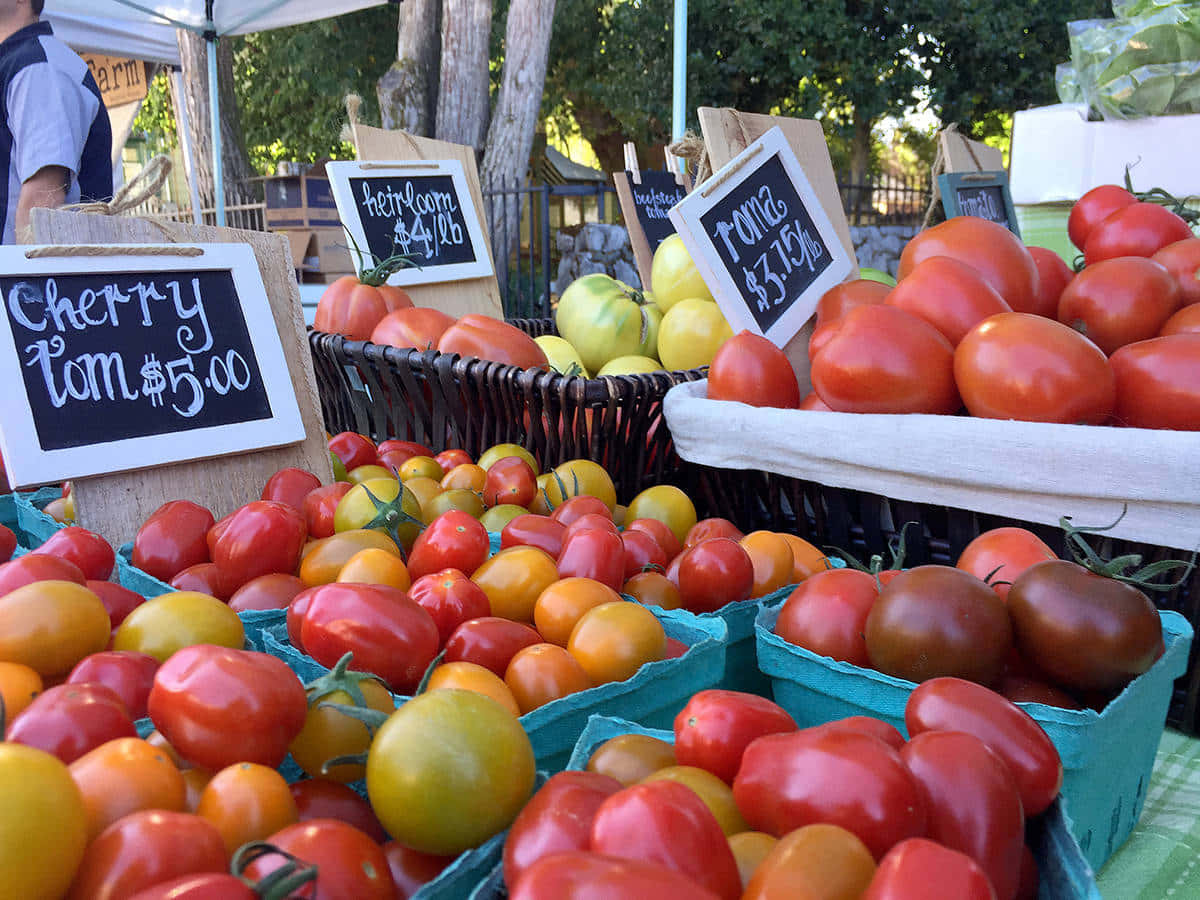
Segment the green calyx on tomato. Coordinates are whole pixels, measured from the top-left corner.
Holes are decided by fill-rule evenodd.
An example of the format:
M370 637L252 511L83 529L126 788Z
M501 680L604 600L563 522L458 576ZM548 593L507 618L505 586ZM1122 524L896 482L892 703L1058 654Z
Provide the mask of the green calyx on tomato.
M1124 517L1128 506L1124 506L1121 515L1112 523L1106 526L1075 526L1069 517L1061 517L1060 522L1067 545L1078 564L1093 573L1128 584L1143 590L1166 592L1181 586L1187 579L1195 565L1197 553L1193 552L1191 560L1163 560L1141 567L1142 559L1141 554L1125 554L1106 561L1091 546L1082 535L1090 533L1103 533L1115 527ZM1184 570L1178 579L1169 583L1151 583L1151 579L1179 569Z
M404 503L406 496L411 497L411 493L402 484L395 498L385 501L378 497L364 484L363 491L374 506L376 515L360 527L366 529L383 530L395 543L405 559L406 548L410 548L418 533L425 528L425 523L405 510Z
M254 895L262 900L283 900L294 895L304 885L317 882L318 868L265 841L253 841L240 846L231 859L230 870L235 877L242 878L246 870L257 860L265 856L276 855L284 857L289 861L251 885Z
M383 680L369 673L347 670L353 658L353 652L346 652L328 672L315 679L305 686L310 708L325 697L338 692L343 692L349 696L354 706L365 709L369 707L361 687L362 681L373 681L383 685Z
M409 257L402 254L394 254L382 260L368 250L364 252L357 244L354 238L350 236L352 248L359 259L361 270L358 280L361 284L378 287L384 284L392 274L406 268L422 268L416 263ZM366 265L369 259L370 265Z

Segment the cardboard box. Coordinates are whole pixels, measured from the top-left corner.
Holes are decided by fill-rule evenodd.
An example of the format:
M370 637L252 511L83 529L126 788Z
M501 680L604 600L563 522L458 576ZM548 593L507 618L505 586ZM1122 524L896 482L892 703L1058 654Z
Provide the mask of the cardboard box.
M340 230L340 220L329 184L322 170L322 174L271 176L255 179L263 183L265 208L265 223L268 228L316 228L335 227Z
M355 269L344 230L339 227L292 229L275 229L287 236L293 265L304 281L311 281L310 275L320 276L320 281L330 281L342 275L354 273Z
M1200 115L1161 116L1135 120L1089 122L1084 104L1063 104L1015 112L1014 116L1009 186L1014 204L1023 205L1073 201L1095 186L1108 183L1123 184L1127 164L1136 190L1161 187L1179 198L1200 194L1200 170L1194 164L1192 149L1200 139Z

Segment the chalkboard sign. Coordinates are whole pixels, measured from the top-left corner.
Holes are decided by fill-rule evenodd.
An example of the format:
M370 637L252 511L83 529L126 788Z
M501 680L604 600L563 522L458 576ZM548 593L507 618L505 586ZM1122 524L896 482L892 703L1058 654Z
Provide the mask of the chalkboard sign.
M400 254L412 260L413 265L392 275L388 283L401 285L433 283L489 276L494 270L461 165L457 160L422 162L340 162L327 164L326 170L358 272L376 261Z
M1001 225L1020 237L1018 225L1006 173L1001 171L946 173L939 175L939 187L946 216L950 218L958 216L972 216L982 218Z
M671 211L671 218L734 332L744 328L762 334L781 347L800 330L814 310L820 295L851 273L854 265L817 199L794 154L779 128L775 126L700 185Z
M129 244L100 257L64 255L63 248L0 247L0 371L7 389L0 393L0 440L14 482L28 484L131 469L291 443L304 439L304 430L279 338L252 250L247 245L211 245L159 249L172 255L150 255Z
M669 217L669 209L686 196L687 192L672 173L646 170L640 172L641 184L636 183L631 173L626 174L637 221L645 236L651 255L663 240L676 231Z

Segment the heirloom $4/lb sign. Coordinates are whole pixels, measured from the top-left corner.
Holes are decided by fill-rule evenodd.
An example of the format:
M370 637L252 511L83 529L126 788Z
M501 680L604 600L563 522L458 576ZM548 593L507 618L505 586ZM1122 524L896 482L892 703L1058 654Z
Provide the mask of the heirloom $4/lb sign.
M821 206L780 128L774 126L670 210L670 217L734 332L747 328L783 348L811 316L822 293L847 277L854 265Z
M12 482L21 486L277 446L303 440L304 429L276 327L251 247L231 243L146 248L128 244L97 249L105 255L68 255L74 247L0 247L0 372L5 389L0 394L0 442Z
M332 162L326 166L339 214L351 243L351 254L360 273L375 261L399 255L409 258L414 266L394 273L387 282L401 286L486 277L494 272L461 163L456 160L424 162Z

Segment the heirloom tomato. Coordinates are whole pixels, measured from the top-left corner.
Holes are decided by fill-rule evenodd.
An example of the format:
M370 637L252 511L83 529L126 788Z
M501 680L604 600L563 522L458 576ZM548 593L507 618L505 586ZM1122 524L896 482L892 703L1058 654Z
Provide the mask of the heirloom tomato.
M1155 337L1179 305L1177 282L1164 267L1150 259L1130 256L1107 259L1088 266L1074 278L1061 295L1056 318L1082 333L1108 355L1126 344Z
M444 353L455 353L464 358L473 358L523 368L549 369L549 364L545 353L528 334L515 326L496 318L481 314L469 314L461 317L443 333L437 344L437 351Z
M1030 312L1050 318L1056 318L1059 300L1064 289L1069 285L1075 273L1057 252L1041 247L1031 246L1028 249L1038 268L1038 287L1035 306Z
M122 737L135 737L136 733L132 717L116 692L101 684L63 684L49 688L39 695L20 713L8 723L5 740L38 748L52 754L68 764L107 741Z
M505 671L504 680L517 704L521 715L552 701L592 687L594 683L575 657L562 646L548 643L536 643L518 650L511 659Z
M875 860L863 841L850 831L837 825L816 823L799 828L780 838L760 864L746 886L743 900L788 900L800 897L810 897L822 900L858 900L871 881L876 869Z
M775 634L787 641L822 656L864 667L870 665L865 634L867 619L879 594L879 586L875 578L867 573L851 569L832 569L812 574L791 592L781 609L774 630Z
M546 587L560 578L554 559L537 547L518 545L500 551L480 565L472 575L472 579L488 596L491 614L519 622L531 622L537 598Z
M417 536L407 560L407 568L413 580L447 568L456 569L469 577L488 558L490 547L488 533L478 519L461 510L450 510L437 517Z
M1195 431L1200 430L1200 380L1197 376L1200 357L1200 333L1178 333L1126 345L1112 355L1110 362L1116 381L1115 422L1132 427Z
M926 838L914 837L898 843L882 859L865 893L861 893L861 900L996 900L996 895L989 878L976 861L968 855Z
M1117 209L1095 225L1089 233L1084 246L1085 263L1089 267L1099 261L1126 256L1150 257L1168 245L1193 236L1187 222L1175 213L1155 203L1140 201Z
M602 897L606 900L644 900L648 898L687 898L691 900L719 900L720 896L690 877L663 865L635 859L625 859L588 851L565 851L545 857L528 868L517 884L509 887L509 900L589 900Z
M113 635L112 647L116 650L142 652L164 663L179 650L198 644L206 644L238 649L244 647L245 630L241 619L227 604L210 595L188 591L178 591L149 599L131 612Z
M482 665L503 678L513 656L521 649L542 642L541 636L530 626L510 619L493 616L483 616L465 621L455 629L445 643L445 662L464 660Z
M233 590L260 575L279 572L291 574L296 571L307 533L305 519L298 509L282 502L266 500L249 502L234 512L212 546L212 560L228 580Z
M576 349L587 371L597 372L609 361L617 358L640 354L651 326L648 311L639 292L603 273L593 273L576 279L563 291L556 310L555 321L558 333Z
M99 534L78 526L68 526L57 530L37 548L36 553L60 557L76 564L84 574L86 579L102 581L106 580L111 576L115 562L115 554L110 544Z
M657 306L665 313L680 301L690 298L713 300L711 293L682 240L677 234L672 234L662 241L654 252L651 270L651 285Z
M290 792L296 804L300 823L317 819L335 819L350 825L366 834L376 842L381 844L388 840L388 836L367 800L345 784L322 777L301 779L290 785Z
M1001 599L1007 598L1011 582L1029 567L1037 563L1058 558L1053 550L1034 533L1025 528L1008 526L989 530L974 538L960 554L956 567L963 570L988 583Z
M1138 202L1137 198L1128 190L1118 185L1108 184L1092 188L1073 204L1068 219L1068 235L1073 245L1082 252L1092 230L1102 221L1115 211Z
M1176 280L1179 288L1180 305L1184 307L1200 302L1200 278L1196 277L1200 269L1200 238L1189 237L1164 246L1153 255L1152 259L1165 267Z
M146 716L146 705L155 674L159 666L158 660L146 654L126 651L102 651L88 655L72 669L66 680L67 684L98 683L110 688L119 696L134 720Z
M622 681L634 675L643 664L664 659L666 637L662 624L648 608L634 602L620 600L590 608L579 618L568 639L567 648L595 684Z
M245 843L265 840L275 832L298 821L298 811L287 782L274 768L251 762L238 762L215 772L201 792L195 812L213 824L221 835L230 857Z
M917 316L936 328L955 347L970 329L990 315L1011 311L1011 307L973 267L957 259L943 256L931 256L918 263L889 293L885 303Z
M185 811L186 791L183 775L167 754L138 737L122 737L106 741L71 762L69 768L72 777L81 792L88 820L88 841L92 840L111 824L126 815L140 810L159 809L179 812Z
M215 522L213 515L208 509L187 499L166 502L152 513L138 530L134 540L131 560L134 566L165 582L187 567L210 560L206 535Z
M616 736L604 742L594 750L586 765L587 771L611 776L626 786L639 783L655 771L677 764L673 744L645 734L631 733Z
M403 289L386 283L387 274L371 269L363 272L362 276L345 275L332 282L324 291L319 299L313 324L314 330L345 335L349 340L364 341L369 340L374 329L386 315L396 310L413 306L411 299Z
M716 303L706 299L689 298L680 301L664 314L660 327L657 346L657 355L666 370L687 370L708 366L724 343L733 337L733 331Z
M700 767L731 784L740 766L744 751L751 742L762 735L795 731L795 721L784 709L768 699L751 694L734 691L711 689L695 693L674 719L675 757L679 765Z
M401 348L413 348L421 351L434 349L445 332L455 321L453 317L433 308L423 307L402 307L389 312L380 319L370 334L369 340L373 343Z
M750 556L737 541L722 536L701 541L684 551L678 558L678 585L683 608L693 612L712 612L728 604L750 599L755 579L754 566Z
M707 393L708 399L736 401L759 407L797 408L800 401L799 385L792 367L785 354L773 343L760 335L744 330L725 342L714 356L710 366Z

